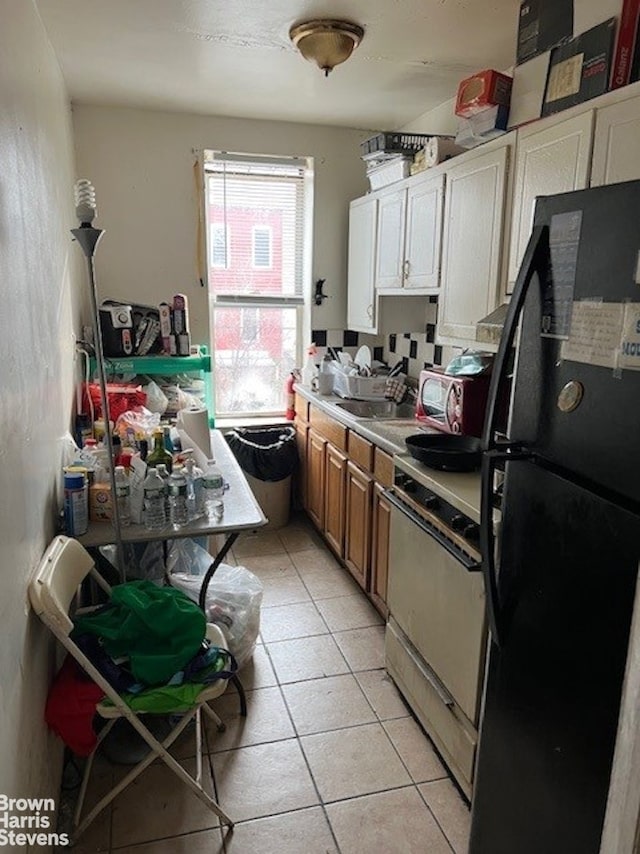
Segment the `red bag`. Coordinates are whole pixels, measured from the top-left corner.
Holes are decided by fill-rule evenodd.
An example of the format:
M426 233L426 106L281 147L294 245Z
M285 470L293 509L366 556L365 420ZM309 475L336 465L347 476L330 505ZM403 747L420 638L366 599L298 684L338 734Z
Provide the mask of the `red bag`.
M115 422L122 413L146 405L147 397L141 386L126 385L113 383L108 383L106 388L109 411L109 420ZM103 418L100 385L97 383L87 383L84 390L85 396L84 407L86 412L90 410L89 399L93 405L94 419Z

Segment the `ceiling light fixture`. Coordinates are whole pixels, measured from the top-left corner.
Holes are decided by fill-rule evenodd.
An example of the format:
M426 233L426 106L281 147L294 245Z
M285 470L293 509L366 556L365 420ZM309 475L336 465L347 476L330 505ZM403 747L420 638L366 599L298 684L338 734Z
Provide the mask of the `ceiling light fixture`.
M324 20L313 20L295 25L290 29L289 35L291 40L305 59L316 62L319 68L324 71L326 77L333 68L349 58L364 36L364 31L362 27L347 21L330 19Z

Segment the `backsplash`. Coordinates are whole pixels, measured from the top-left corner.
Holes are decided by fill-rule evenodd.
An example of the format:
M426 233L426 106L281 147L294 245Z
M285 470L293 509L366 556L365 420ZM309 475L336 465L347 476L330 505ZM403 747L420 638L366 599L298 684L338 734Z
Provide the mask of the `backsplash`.
M347 330L312 330L312 339L318 348L331 347L355 352L362 343L371 347L373 358L387 363L392 367L402 358L404 362L404 373L416 380L424 367L446 366L456 353L456 348L437 345L435 341L437 318L437 297L429 297L424 333L405 333L400 331L386 336L373 336Z

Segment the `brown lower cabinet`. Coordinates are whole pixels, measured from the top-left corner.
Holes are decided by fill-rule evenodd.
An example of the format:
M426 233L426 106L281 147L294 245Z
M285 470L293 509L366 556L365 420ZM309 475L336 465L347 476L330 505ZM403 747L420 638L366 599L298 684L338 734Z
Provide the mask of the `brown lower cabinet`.
M332 550L370 597L372 602L383 616L387 616L386 600L390 507L383 494L384 488L391 485L393 476L393 457L333 419L312 405L308 409L308 422L299 417L299 406L296 407L296 424L300 453L301 504Z

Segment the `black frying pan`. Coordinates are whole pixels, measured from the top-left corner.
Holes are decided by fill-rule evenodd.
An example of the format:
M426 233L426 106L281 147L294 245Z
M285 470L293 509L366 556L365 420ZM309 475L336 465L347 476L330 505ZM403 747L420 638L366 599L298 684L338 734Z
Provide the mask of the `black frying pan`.
M406 439L406 444L410 454L415 458L429 467L435 469L447 471L464 472L473 471L480 468L482 455L480 438L447 434L433 434L421 433L410 436Z

